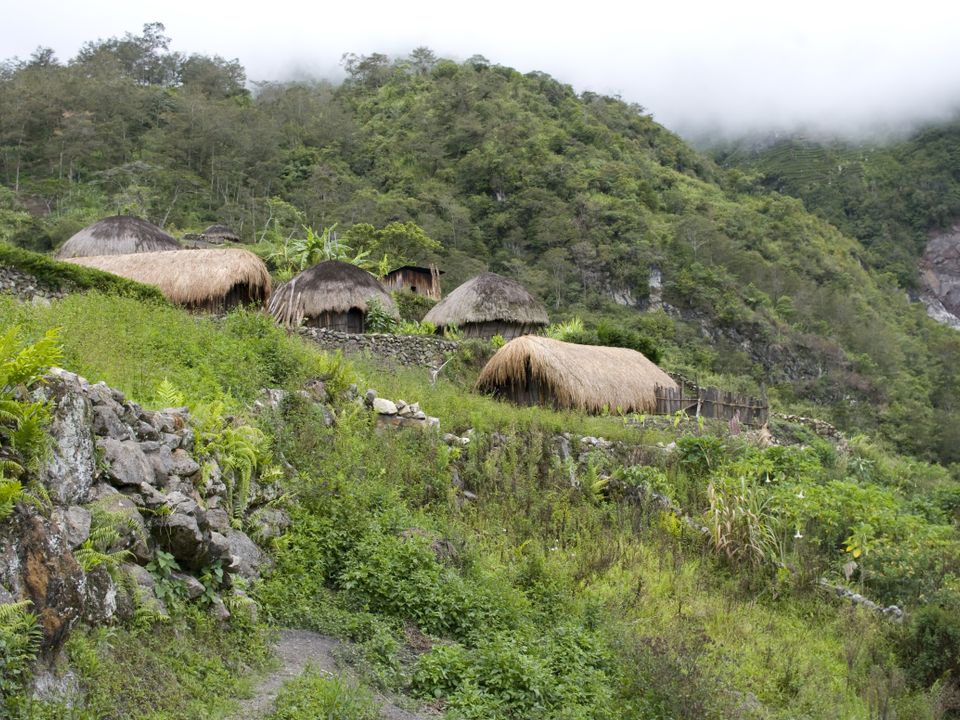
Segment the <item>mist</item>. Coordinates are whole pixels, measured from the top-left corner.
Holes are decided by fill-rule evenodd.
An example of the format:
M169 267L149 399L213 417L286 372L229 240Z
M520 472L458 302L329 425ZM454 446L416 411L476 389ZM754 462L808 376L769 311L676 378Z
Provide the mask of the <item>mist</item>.
M787 4L753 1L660 3L653 7L612 2L529 4L496 0L457 9L445 2L308 4L277 0L250 12L222 0L200 3L173 0L150 12L126 2L93 0L83 4L19 6L0 28L0 57L27 56L38 46L52 47L62 61L71 58L85 41L139 32L145 22L161 21L173 41L170 49L239 59L253 82L309 77L342 78L340 59L343 53L405 55L418 46L429 46L438 56L461 60L476 54L524 72L544 71L577 89L618 96L642 106L662 124L690 139L797 131L850 138L898 134L920 124L949 118L960 108L960 46L954 35L960 24L960 5L920 0L909 5L818 0Z

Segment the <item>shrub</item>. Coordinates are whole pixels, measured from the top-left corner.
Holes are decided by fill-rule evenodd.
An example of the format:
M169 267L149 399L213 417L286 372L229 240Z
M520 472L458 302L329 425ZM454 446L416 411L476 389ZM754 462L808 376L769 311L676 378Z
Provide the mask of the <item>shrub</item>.
M377 720L380 716L379 708L375 702L372 693L362 688L349 685L339 678L324 677L313 672L309 672L285 685L277 698L275 711L268 716L268 720Z

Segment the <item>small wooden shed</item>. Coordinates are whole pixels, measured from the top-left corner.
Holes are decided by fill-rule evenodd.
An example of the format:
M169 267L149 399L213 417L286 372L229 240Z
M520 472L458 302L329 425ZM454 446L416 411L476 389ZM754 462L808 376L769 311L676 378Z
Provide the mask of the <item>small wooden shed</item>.
M405 291L424 296L436 301L440 300L442 295L439 275L443 274L434 264L429 267L406 265L393 270L383 278L383 285L389 291Z

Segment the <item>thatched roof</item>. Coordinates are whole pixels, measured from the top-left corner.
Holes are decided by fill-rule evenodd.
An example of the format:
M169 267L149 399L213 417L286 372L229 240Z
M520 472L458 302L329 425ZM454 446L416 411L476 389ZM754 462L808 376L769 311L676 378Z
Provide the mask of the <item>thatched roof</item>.
M62 245L57 254L57 258L64 259L76 257L115 255L179 250L181 246L175 239L153 224L132 216L111 216L103 219L77 232Z
M624 412L652 412L656 411L655 386L677 388L673 379L639 352L631 349L573 344L539 336L529 335L511 340L490 359L478 378L477 385L478 390L498 393L510 397L510 387L524 388L529 378L539 385L540 391L548 394L557 406L596 412L620 410Z
M270 300L269 311L278 322L290 326L299 325L304 318L318 316L326 312L345 313L355 308L366 314L370 298L376 298L385 311L399 317L394 301L381 284L372 274L352 264L338 261L325 261L305 270L277 289Z
M201 234L201 238L209 242L219 243L226 242L240 242L241 238L228 226L221 224L213 224L205 229Z
M463 326L469 323L479 323L500 321L528 325L546 325L549 321L545 308L519 282L488 272L472 278L454 290L428 312L424 319L440 327L451 325Z
M267 268L261 259L247 250L235 249L199 249L170 252L159 252L74 258L68 262L95 268L157 287L171 302L191 306L206 305L227 297L239 284L250 289L249 300L268 299L271 289L271 279Z

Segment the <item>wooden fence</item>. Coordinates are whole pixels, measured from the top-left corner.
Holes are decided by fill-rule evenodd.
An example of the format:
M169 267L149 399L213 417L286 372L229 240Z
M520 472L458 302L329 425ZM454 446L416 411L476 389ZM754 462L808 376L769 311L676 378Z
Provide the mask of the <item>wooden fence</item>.
M655 391L658 415L673 415L680 410L689 416L728 420L737 417L741 425L762 426L768 421L768 405L765 400L741 395L711 387L704 388L688 382L678 382L678 388L669 388L657 385Z

